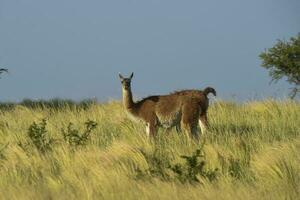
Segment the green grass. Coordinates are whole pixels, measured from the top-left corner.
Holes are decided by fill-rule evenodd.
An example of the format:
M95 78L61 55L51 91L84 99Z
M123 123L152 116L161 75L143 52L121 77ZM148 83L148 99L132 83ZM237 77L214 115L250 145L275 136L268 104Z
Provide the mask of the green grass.
M300 194L300 103L295 101L282 101L267 100L259 102L250 102L241 104L220 101L214 103L209 110L209 116L211 128L198 142L190 140L184 135L175 131L168 134L161 130L155 141L148 140L143 125L131 122L127 117L120 102L114 101L102 104L92 103L81 104L65 103L59 101L52 103L43 102L37 106L0 104L0 199L173 199L277 199L298 199ZM65 136L78 140L84 138L83 145L77 145ZM94 124L93 129L88 132L88 137L83 137L88 130L86 122ZM200 154L197 158L197 149L201 149ZM39 134L43 136L44 140L39 140ZM47 148L41 150L45 143ZM46 124L42 124L45 118Z

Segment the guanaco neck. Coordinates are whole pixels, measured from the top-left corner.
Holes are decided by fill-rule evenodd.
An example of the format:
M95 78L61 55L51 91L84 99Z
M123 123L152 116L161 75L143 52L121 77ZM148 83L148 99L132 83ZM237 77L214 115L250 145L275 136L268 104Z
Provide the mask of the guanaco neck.
M122 91L123 95L123 102L124 106L126 109L127 110L132 112L134 108L135 104L133 101L132 92L130 88L128 89L124 89L123 87Z

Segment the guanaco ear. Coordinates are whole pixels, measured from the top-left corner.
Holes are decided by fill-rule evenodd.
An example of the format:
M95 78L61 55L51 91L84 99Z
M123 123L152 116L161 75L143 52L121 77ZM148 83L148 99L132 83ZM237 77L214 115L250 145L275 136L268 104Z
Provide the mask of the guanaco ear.
M121 81L125 79L124 78L119 72L119 77Z
M130 79L132 79L134 74L133 71L130 76Z

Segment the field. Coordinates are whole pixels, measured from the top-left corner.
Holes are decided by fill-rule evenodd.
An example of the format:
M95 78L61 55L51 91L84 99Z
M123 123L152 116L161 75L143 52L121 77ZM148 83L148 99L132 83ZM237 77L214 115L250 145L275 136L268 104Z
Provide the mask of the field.
M150 140L146 137L144 128L142 124L131 122L127 117L120 102L114 101L101 104L89 102L85 104L76 105L65 103L52 104L42 103L38 106L18 105L1 105L0 116L0 199L152 199L170 199L175 200L194 199L297 199L300 195L300 103L296 101L283 100L285 101L266 100L258 102L239 103L219 101L214 102L209 109L210 129L198 142L191 140L181 133L174 131L167 133L162 129L155 140Z

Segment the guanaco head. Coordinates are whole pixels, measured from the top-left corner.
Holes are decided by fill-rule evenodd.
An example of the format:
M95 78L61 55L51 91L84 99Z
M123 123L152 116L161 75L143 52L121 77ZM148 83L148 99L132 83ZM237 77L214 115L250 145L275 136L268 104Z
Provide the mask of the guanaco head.
M120 78L123 89L127 90L131 89L131 79L132 79L134 74L132 72L129 78L124 78L119 72L119 78Z

